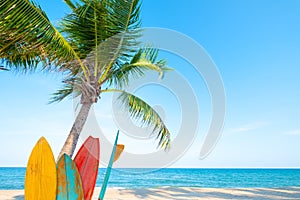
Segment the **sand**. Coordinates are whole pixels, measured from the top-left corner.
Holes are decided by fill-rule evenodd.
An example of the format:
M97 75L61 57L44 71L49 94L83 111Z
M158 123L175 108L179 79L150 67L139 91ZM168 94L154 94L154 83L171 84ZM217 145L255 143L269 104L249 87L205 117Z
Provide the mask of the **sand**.
M135 200L145 199L148 200L184 200L188 200L207 199L211 200L234 199L257 199L261 200L274 199L288 199L295 200L300 199L300 187L276 188L246 188L234 189L212 188L187 188L183 187L179 188L169 187L162 188L136 189L118 189L108 188L107 192L105 196L105 200L128 200L126 199ZM0 200L24 200L24 194L23 190L0 190ZM97 200L99 193L99 188L96 188L94 195L93 200Z

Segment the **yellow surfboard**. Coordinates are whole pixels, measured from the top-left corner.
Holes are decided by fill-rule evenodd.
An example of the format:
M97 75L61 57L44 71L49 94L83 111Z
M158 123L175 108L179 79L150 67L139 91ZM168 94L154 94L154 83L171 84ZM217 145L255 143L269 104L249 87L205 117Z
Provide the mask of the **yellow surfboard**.
M41 137L34 147L32 151L27 164L25 180L25 200L56 200L57 178L56 165L53 154L51 148L48 143L44 137Z

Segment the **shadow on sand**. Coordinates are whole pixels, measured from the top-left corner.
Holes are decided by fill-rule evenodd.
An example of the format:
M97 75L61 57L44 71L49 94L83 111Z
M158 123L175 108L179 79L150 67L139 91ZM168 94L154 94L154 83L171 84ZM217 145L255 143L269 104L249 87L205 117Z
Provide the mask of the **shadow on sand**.
M135 200L145 199L152 200L166 200L164 199L173 200L202 200L209 199L222 200L226 199L261 200L273 200L277 199L279 200L283 199L296 200L300 200L300 187L276 188L236 188L232 189L228 188L227 189L217 188L193 188L177 187L179 188L171 187L163 187L161 188L151 188L129 189L108 189L108 193L105 198L107 200L122 200L126 199ZM13 198L9 198L12 200L24 200L24 195L20 194L15 194ZM99 191L97 191L93 199L94 200L98 199L97 195Z
M155 188L149 189L142 189L128 190L120 191L121 194L129 194L133 195L138 199L168 199L172 200L187 199L194 199L192 200L201 199L208 199L212 198L217 199L257 199L261 200L286 199L300 200L300 188L296 187L286 188L268 188L230 189L205 188L171 188L164 188L156 189Z
M13 200L24 200L24 195L17 195L13 197Z

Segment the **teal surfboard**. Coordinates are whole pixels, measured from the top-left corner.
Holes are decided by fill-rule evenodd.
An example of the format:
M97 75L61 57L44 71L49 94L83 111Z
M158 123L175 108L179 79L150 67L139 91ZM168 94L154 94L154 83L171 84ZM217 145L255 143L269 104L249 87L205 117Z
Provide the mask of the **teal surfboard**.
M108 166L106 172L102 186L99 197L99 200L103 200L104 198L104 197L106 190L110 175L112 167L115 157L115 155L117 147L117 143L119 134L119 130L118 130L115 141L111 155Z
M81 178L75 163L68 155L64 154L59 160L57 164L57 193L56 200L84 200L84 194L83 192Z

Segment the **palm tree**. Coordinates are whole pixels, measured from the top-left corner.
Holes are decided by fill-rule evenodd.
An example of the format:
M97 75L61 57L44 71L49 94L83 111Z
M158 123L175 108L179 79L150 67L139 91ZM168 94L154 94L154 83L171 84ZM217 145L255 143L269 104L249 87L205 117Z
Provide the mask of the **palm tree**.
M63 87L53 94L50 102L58 102L72 95L80 95L80 100L81 107L63 147L60 154L65 153L72 156L74 152L78 139L88 116L91 106L99 100L100 96L108 92L118 92L121 96L118 98L129 112L131 117L136 120L154 127L153 132L157 133L160 148L168 148L170 144L170 134L164 123L153 108L140 98L124 90L132 78L144 77L147 70L157 71L161 77L167 69L165 60L157 60L157 50L149 47L139 48L137 40L142 34L138 29L140 25L140 14L141 4L139 0L64 0L71 10L60 22L57 27L52 24L46 14L38 4L31 0L2 0L0 4L0 59L9 69L25 71L39 69L64 73Z

